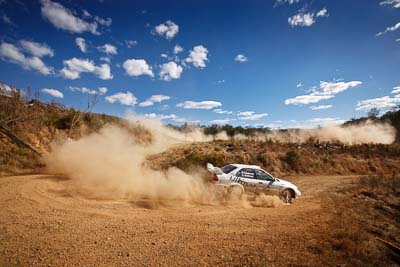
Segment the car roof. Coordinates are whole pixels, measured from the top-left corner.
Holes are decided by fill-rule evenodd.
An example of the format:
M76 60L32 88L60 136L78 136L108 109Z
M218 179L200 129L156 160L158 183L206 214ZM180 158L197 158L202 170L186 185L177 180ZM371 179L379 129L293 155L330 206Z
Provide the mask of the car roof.
M232 165L239 168L250 168L261 169L260 167L256 165L252 165L238 164L230 164L228 165Z

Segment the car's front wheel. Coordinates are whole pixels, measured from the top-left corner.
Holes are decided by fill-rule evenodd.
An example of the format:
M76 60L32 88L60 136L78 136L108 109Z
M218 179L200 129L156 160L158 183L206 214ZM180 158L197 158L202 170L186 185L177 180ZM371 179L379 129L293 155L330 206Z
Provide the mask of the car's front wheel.
M291 203L292 201L293 196L293 192L291 190L287 189L285 189L282 193L281 195L284 202L287 203Z

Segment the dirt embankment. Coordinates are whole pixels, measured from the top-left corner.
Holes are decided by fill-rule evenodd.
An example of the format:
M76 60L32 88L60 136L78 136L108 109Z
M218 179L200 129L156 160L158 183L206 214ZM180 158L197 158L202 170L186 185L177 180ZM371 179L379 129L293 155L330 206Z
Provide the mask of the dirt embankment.
M207 162L211 162L216 166L223 166L230 163L234 163L253 164L258 165L275 175L283 177L294 174L311 175L319 175L384 174L400 173L400 145L396 144L389 145L377 144L366 144L349 146L341 144L322 144L318 143L292 144L273 142L266 142L250 140L234 141L221 141L223 140L206 143L195 143L172 149L157 155L153 155L148 158L149 165L157 168L164 169L175 166L185 171L191 170L197 166L205 166Z

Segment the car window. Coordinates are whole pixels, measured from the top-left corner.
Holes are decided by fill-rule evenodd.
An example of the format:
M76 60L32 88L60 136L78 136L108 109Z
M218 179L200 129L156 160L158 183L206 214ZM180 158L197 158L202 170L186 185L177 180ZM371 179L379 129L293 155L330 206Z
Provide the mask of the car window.
M274 178L267 173L261 170L255 169L254 171L256 175L257 179L261 180L272 181L273 179Z
M227 165L221 168L221 170L226 174L230 173L231 172L237 168L236 166L232 165Z
M254 170L249 168L244 168L240 170L237 174L237 176L243 178L253 179L257 178L255 176Z

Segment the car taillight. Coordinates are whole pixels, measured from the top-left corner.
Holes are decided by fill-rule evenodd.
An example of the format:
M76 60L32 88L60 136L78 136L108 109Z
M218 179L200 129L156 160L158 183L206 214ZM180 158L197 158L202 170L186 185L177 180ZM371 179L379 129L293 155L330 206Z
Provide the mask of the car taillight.
M215 173L213 176L213 181L218 181L218 177Z

